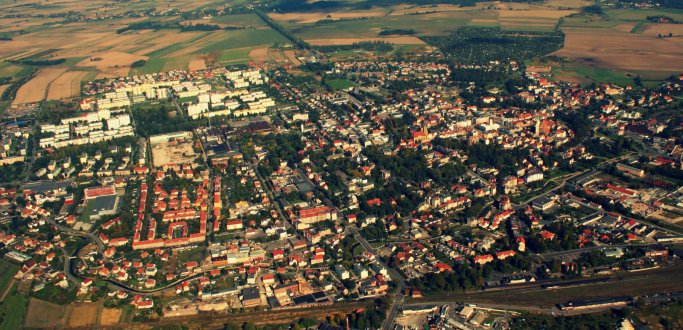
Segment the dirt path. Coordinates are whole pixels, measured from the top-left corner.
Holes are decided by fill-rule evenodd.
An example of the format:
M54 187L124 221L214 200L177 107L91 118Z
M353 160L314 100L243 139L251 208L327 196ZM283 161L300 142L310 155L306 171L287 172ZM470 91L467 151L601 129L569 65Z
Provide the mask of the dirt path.
M4 301L4 299L11 289L12 288L15 281L15 280L13 277L8 284L5 290L0 298L0 302Z

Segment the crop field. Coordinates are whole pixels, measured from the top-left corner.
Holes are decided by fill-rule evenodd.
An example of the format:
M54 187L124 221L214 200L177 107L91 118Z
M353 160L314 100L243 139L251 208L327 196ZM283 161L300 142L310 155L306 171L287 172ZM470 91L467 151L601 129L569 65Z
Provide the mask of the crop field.
M18 3L14 1L0 1L0 10L8 16L0 19L0 34L12 39L0 41L0 77L11 77L30 71L27 65L9 63L2 60L15 59L48 60L65 59L62 63L39 68L38 74L19 91L14 104L69 98L80 94L79 87L82 81L107 77L115 77L180 69L201 70L210 65L220 64L214 59L235 57L232 50L239 49L243 56L228 61L232 63L245 63L252 59L271 60L270 56L263 56L273 44L287 41L282 35L271 29L260 17L252 13L210 17L180 18L182 24L215 24L221 29L212 31L181 31L177 28L125 30L131 24L149 20L166 20L162 18L123 17L103 20L85 21L70 21L61 17L46 17L55 14L75 12L93 16L102 14L104 7L107 15L121 15L130 12L177 10L182 13L200 9L224 8L244 4L244 0L229 1L205 0L192 1L172 0L122 2L66 0L52 3ZM143 66L132 68L130 64L142 60L146 61ZM250 49L257 49L250 57Z
M670 38L666 39L602 28L565 28L565 44L562 49L554 53L554 55L570 58L590 66L602 68L621 70L649 71L666 73L683 71L683 62L679 61L683 53L683 42Z
M359 9L274 13L268 15L291 34L315 46L342 45L365 41L383 41L397 45L413 47L424 45L420 37L447 36L463 26L498 27L505 31L552 32L559 26L566 35L565 46L554 54L576 62L575 66L633 73L649 77L659 77L683 70L683 64L672 59L680 58L683 24L657 24L645 21L647 16L666 15L683 22L683 10L651 10L607 9L604 16L578 14L581 7L592 2L585 0L548 0L544 3L488 2L469 7L450 5L418 6L409 5L375 6L365 10ZM273 62L298 64L297 60L272 46L289 41L253 13L186 19L182 24L216 24L222 30L182 32L178 29L131 30L118 34L116 31L146 18L127 18L82 22L65 22L59 18L0 18L0 33L11 35L12 41L0 41L0 59L66 59L64 63L44 68L18 92L13 104L76 97L81 81L96 78L115 77L179 69L199 70L214 65L244 64L250 62ZM22 15L26 13L44 15L73 11L94 14L106 5L108 14L119 14L132 10L151 10L213 8L226 4L217 0L182 1L170 0L111 3L101 0L87 1L65 0L54 3L35 3L20 5L12 1L0 2L0 10L8 14ZM0 61L0 77L18 76L28 68L23 65ZM412 35L379 35L382 31L390 29L412 29ZM605 74L585 69L572 75L593 79ZM131 64L140 60L146 61L142 67L131 68Z
M63 73L50 83L46 99L49 100L55 100L66 99L79 96L80 92L80 84L89 73L86 71L67 71Z
M21 87L17 92L17 94L14 103L28 103L41 101L45 99L51 83L67 70L66 68L44 68L32 79Z

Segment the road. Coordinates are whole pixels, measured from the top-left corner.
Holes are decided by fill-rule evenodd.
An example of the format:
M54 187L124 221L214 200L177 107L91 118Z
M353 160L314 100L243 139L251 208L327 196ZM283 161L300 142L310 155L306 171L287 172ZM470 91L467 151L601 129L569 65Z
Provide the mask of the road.
M633 244L625 244L607 245L603 245L593 246L575 249L569 250L549 252L541 254L534 254L544 259L553 258L564 255L573 254L580 252L580 253L607 248L616 248L639 247L646 247L653 246L670 245L665 243L635 243Z
M102 241L98 237L91 233L74 229L69 227L65 227L58 224L51 218L47 218L46 220L60 231L68 235L86 238L97 245L97 251L102 255L105 247ZM106 261L108 259L103 255L103 257Z
M379 259L379 256L375 250L359 232L355 226L349 225L346 230L351 232L354 237L361 245L365 249L375 255L378 262L385 268L386 268L391 278L399 282L399 287L389 313L383 324L382 329L392 329L394 322L396 316L404 303L404 291L406 290L407 286L405 279L399 272L387 265Z

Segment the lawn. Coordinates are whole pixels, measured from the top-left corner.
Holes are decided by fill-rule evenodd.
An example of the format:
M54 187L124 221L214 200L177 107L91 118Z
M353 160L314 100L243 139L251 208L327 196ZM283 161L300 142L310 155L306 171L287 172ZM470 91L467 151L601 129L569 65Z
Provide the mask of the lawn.
M206 248L199 246L201 247L197 247L181 251L178 254L179 262L184 263L188 261L195 261L200 262L204 255L205 249Z
M0 329L19 329L21 328L27 305L27 298L22 294L16 292L16 283L11 291L0 304Z
M348 80L344 79L334 79L330 80L325 80L326 84L335 90L343 90L356 85L352 82Z

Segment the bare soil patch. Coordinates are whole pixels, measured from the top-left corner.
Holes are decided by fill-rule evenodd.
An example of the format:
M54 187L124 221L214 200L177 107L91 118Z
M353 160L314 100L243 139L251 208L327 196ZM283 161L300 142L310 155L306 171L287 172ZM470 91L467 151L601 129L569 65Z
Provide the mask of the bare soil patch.
M269 48L267 47L263 47L259 48L254 48L250 50L249 54L249 58L254 61L259 62L263 62L268 60L269 58Z
M188 65L188 69L191 71L203 70L206 69L206 64L204 58L195 58L190 61Z
M287 50L283 52L287 58L294 66L298 66L302 64L301 63L297 57L295 51L291 50Z
M122 313L121 309L115 308L104 308L101 310L100 317L100 325L111 325L118 324L120 320Z

